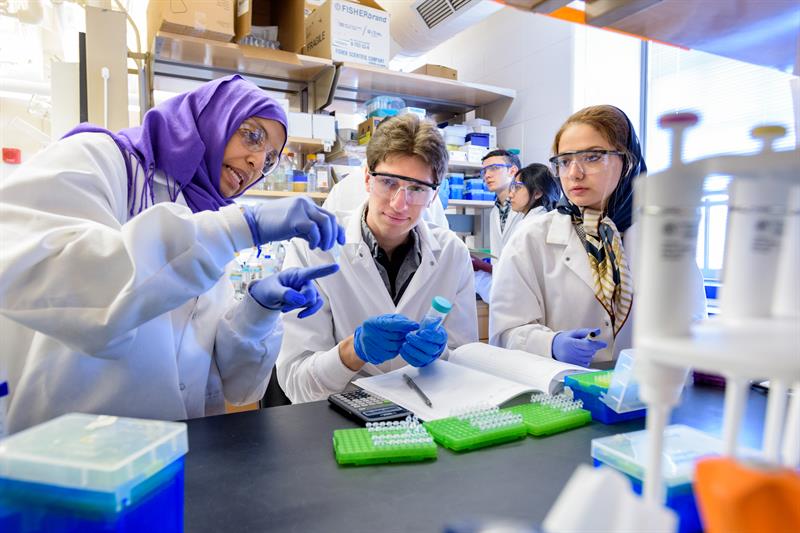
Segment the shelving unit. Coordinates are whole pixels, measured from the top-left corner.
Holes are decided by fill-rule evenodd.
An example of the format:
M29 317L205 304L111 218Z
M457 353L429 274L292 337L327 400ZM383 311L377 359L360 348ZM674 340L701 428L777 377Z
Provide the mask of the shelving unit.
M466 170L471 171L479 171L482 167L482 163L478 162L460 161L450 161L448 167L450 170L457 171L462 171Z
M324 151L325 145L324 141L318 139L299 137L293 137L289 136L287 140L286 149L294 153L309 154L313 154Z
M470 208L481 209L492 208L494 205L494 201L468 200L464 200L452 199L448 201L448 207Z
M281 198L301 196L306 196L316 201L324 201L327 197L329 193L321 192L311 192L277 191L251 190L245 192L243 196L248 197L275 198Z

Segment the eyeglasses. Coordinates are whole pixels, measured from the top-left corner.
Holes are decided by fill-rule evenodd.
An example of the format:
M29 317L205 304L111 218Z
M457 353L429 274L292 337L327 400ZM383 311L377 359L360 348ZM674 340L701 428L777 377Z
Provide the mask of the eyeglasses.
M264 164L262 170L262 176L266 176L275 170L279 163L280 159L280 153L267 141L267 133L260 127L246 121L238 128L237 133L239 134L243 144L249 151L257 153L264 152L265 156Z
M577 163L578 167L582 174L593 174L602 171L607 167L610 155L624 156L623 152L612 150L581 150L579 151L567 152L553 156L549 161L553 167L556 177L567 173L573 162Z
M511 168L513 165L505 164L493 164L482 167L480 171L480 178L484 178L487 173L502 169L503 168Z
M389 173L375 172L370 170L368 173L373 179L374 190L379 196L393 200L398 192L401 190L405 191L405 201L410 205L425 205L429 203L433 197L438 183L428 183L412 178Z
M525 186L523 182L517 181L510 181L508 185L508 191L509 193L513 193L522 188Z

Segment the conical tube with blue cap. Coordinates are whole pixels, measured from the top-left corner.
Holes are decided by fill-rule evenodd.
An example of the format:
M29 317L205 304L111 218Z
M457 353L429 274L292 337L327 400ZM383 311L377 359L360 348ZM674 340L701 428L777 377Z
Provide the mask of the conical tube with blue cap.
M446 316L452 309L452 303L447 299L441 296L436 296L432 299L431 306L420 323L420 329L428 328L433 329L437 328L442 322Z

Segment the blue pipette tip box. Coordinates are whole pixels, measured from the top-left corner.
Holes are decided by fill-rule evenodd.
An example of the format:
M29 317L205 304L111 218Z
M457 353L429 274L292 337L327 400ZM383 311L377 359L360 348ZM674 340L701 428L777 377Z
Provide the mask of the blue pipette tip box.
M703 432L684 425L669 425L664 431L662 463L667 506L675 511L679 517L679 533L693 533L702 531L702 524L698 512L692 486L695 465L698 460L707 457L720 455L722 450L721 441ZM649 442L648 431L640 430L591 440L591 455L595 466L607 465L625 474L630 480L635 492L641 494Z
M83 532L142 531L183 532L184 456L188 450L186 425L182 423L82 414L67 414L0 440L0 531L79 531Z

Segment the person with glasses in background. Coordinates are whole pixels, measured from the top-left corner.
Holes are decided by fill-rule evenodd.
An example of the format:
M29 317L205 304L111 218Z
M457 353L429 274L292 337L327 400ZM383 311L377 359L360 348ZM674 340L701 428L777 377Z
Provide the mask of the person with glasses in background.
M489 246L492 255L499 259L505 245L524 216L512 210L508 195L508 188L509 184L522 166L517 155L507 150L497 149L490 152L483 157L481 170L480 174L488 189L496 194L496 201L490 212L490 225ZM472 256L473 269L475 273L475 280L476 292L485 302L489 302L492 283L492 273L493 265Z
M560 194L555 178L547 166L539 163L533 163L521 169L508 185L508 195L512 210L522 215L524 219L529 219L536 215L545 213L554 209Z
M495 273L495 282L490 309L490 343L586 367L589 363L615 360L620 350L632 347L632 309L634 298L631 262L635 228L632 224L633 182L646 168L636 133L626 114L612 105L586 107L569 117L556 134L552 147L554 155L550 160L563 194L553 211L525 223L507 245L507 250ZM693 294L695 304L694 319L705 317L705 299L701 276L698 268L696 289Z
M383 373L408 365L423 367L440 357L447 358L448 350L477 340L477 319L472 272L468 249L453 232L422 221L422 213L435 199L437 189L447 171L448 155L445 143L434 123L410 113L385 119L376 129L367 147L364 184L369 196L358 210L336 213L346 228L345 243L338 252L340 271L338 275L316 280L317 288L324 302L321 310L312 317L301 321L291 313L284 317L284 338L276 366L279 385L293 403L326 399L330 394L341 392L357 377ZM332 262L336 254L310 249L307 243L294 239L288 248L284 265L308 268ZM452 309L438 328L419 327L435 296L441 296L452 302Z
M256 86L236 75L206 83L197 89L171 98L146 113L141 126L114 132L83 123L33 157L0 184L0 239L4 243L0 267L0 329L5 347L0 354L0 370L7 372L10 396L6 420L10 433L72 411L110 415L177 420L225 412L225 400L237 405L262 398L280 346L279 314L297 309L310 316L322 305L311 280L337 272L336 264L289 270L251 283L242 301L237 301L226 271L236 252L269 242L299 237L314 249L326 250L345 237L334 216L304 199L288 199L242 208L232 201L274 169L286 141L286 116L278 103Z

